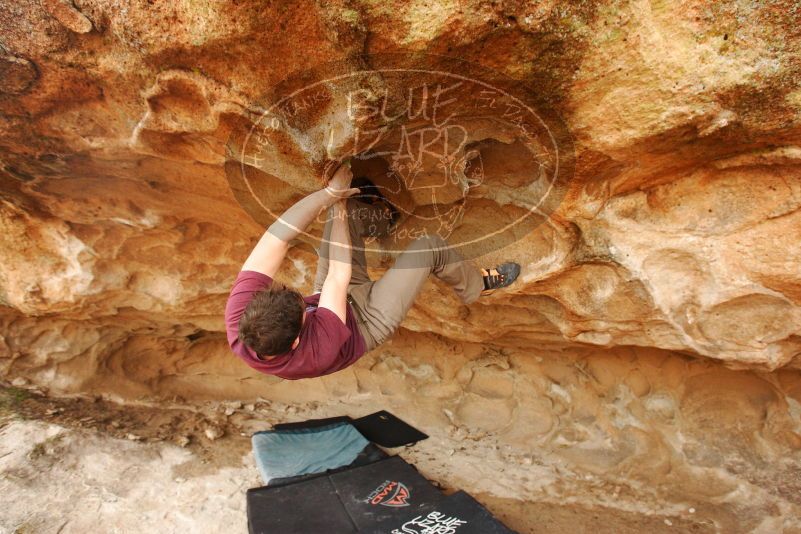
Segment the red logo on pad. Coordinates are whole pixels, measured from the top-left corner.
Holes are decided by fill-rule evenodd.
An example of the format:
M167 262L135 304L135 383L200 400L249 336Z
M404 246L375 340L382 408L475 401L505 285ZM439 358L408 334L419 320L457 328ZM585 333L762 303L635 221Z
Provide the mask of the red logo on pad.
M369 495L365 501L373 505L380 505L392 507L402 507L410 505L407 501L410 496L410 492L406 486L401 482L395 481L386 481Z

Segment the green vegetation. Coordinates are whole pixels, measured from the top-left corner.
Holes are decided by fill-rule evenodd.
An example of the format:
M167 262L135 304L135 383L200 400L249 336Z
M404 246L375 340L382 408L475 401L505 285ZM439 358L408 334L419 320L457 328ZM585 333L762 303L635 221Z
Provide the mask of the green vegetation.
M359 24L361 17L359 12L353 9L341 9L341 16L342 20L352 26L356 26Z
M387 0L359 0L359 3L366 8L371 15L390 16L394 11L393 4Z
M14 387L0 387L0 419L4 419L13 416L22 417L20 410L20 404L26 399L30 397L30 393L26 390Z
M37 532L37 528L26 522L20 525L16 526L13 534L33 534Z
M31 460L35 460L53 453L53 450L63 438L64 434L57 434L35 445L28 454L28 458Z

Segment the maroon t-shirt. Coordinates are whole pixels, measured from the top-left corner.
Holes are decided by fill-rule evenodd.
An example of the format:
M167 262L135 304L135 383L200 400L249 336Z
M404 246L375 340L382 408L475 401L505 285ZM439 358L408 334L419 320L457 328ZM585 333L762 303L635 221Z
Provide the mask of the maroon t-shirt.
M287 379L297 379L321 376L335 372L351 365L363 355L366 347L364 339L358 330L354 313L350 305L346 304L346 324L331 310L317 307L320 294L304 297L307 307L307 315L300 332L300 340L297 347L283 354L263 360L259 359L254 351L245 345L238 339L239 321L247 306L259 291L269 288L273 280L270 276L254 271L243 270L238 275L229 296L225 311L225 319L228 342L234 353L242 359L251 367L261 372L278 376Z

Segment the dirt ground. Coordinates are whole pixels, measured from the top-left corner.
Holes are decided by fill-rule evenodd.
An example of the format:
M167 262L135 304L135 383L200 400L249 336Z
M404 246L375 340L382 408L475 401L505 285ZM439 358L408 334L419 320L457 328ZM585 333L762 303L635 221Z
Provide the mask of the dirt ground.
M255 430L268 428L272 423L269 404L213 403L192 409L169 406L160 407L120 405L97 398L52 399L24 389L0 387L0 491L4 502L0 518L0 533L173 532L246 532L245 490L261 484L250 450L250 436ZM474 496L508 526L522 533L563 532L622 533L715 532L715 528L700 515L696 522L677 517L648 516L600 507L588 508L572 503L526 502L480 494Z

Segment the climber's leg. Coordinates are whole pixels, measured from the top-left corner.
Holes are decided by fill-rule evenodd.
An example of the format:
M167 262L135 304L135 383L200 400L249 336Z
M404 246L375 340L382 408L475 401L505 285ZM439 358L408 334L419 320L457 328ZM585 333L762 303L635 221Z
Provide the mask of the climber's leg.
M433 274L451 286L465 305L476 300L485 286L480 270L462 258L460 254L439 237L424 237L416 240L399 256L394 265L380 280L352 289L351 294L353 302L361 321L360 329L365 337L369 351L390 337L399 326L413 304L429 275Z

